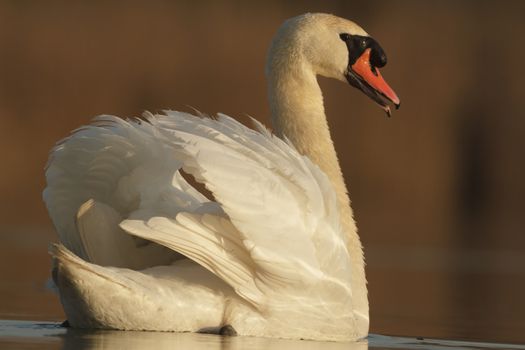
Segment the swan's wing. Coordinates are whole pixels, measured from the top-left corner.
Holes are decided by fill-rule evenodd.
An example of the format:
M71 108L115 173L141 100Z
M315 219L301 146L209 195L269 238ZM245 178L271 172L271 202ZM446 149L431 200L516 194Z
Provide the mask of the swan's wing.
M206 213L180 213L172 218L158 215L155 211L145 210L138 210L121 223L121 227L127 232L134 235L163 245L188 257L216 275L231 286L238 294L250 302L260 301L261 294L254 284L254 267L249 253L244 246L238 231L226 216Z
M47 186L43 194L44 200L61 241L66 247L85 260L102 264L109 261L115 266L138 268L167 263L174 257L174 253L167 249L151 248L148 243L122 233L116 222L141 205L153 207L160 206L165 211L176 212L182 210L193 210L209 200L189 185L177 171L182 164L175 157L168 143L163 142L162 135L151 124L137 120L127 121L112 116L102 116L95 119L93 124L74 131L71 136L59 142L51 152L46 171ZM116 245L121 251L121 255L129 257L119 262L117 256L111 256L112 250ZM80 211L82 205L90 201L97 204L86 210ZM94 251L105 245L109 248ZM100 225L103 221L108 225Z
M340 226L334 190L326 176L307 158L302 156L289 144L273 136L259 124L260 132L249 129L229 117L221 115L218 120L204 119L177 112L168 112L168 116L157 116L148 120L164 133L166 138L171 140L178 157L183 163L183 169L205 184L220 204L235 229L230 232L249 255L252 264L246 271L252 271L255 290L252 295L264 294L290 287L296 289L300 285L311 286L323 281L329 281L340 286L348 292L350 273L345 237ZM134 233L178 250L185 249L174 238L188 217L179 215L171 220L161 219L157 224L151 224L158 219L150 218L148 228L135 229ZM222 260L214 257L221 248L219 244L193 244L198 252L190 252L190 256L227 282L229 268L222 266ZM213 235L217 235L220 243L223 231L215 227L199 233L209 241L213 241ZM233 255L232 259L225 259L226 263L236 262L236 267L243 266ZM129 226L138 224L124 221L123 226L126 230L133 231ZM194 233L203 225L195 221ZM202 253L200 258L194 257Z
M76 227L84 250L90 261L103 266L124 267L136 270L155 265L168 264L173 260L174 254L161 245L156 244L152 244L148 241L142 242L130 236L118 226L123 219L116 210L107 204L90 199L82 205L78 211L76 221Z

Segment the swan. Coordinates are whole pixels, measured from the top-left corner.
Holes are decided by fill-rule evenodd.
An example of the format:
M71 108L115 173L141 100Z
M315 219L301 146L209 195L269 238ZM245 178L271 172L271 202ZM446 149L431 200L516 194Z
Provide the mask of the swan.
M269 49L266 71L274 134L254 120L254 130L221 113L215 119L171 110L161 115L145 114L143 119L124 120L113 116L98 116L91 125L80 127L52 149L46 169L46 187L42 196L61 242L50 246L53 259L52 276L69 323L72 327L129 330L200 332L297 339L351 341L366 337L369 329L369 312L363 253L346 188L324 112L323 97L315 76L319 75L347 82L362 90L390 115L390 102L399 107L399 98L383 79L378 69L386 64L386 56L379 44L355 23L332 15L317 13L290 18L280 27ZM214 196L205 196L186 180L188 174L204 185Z

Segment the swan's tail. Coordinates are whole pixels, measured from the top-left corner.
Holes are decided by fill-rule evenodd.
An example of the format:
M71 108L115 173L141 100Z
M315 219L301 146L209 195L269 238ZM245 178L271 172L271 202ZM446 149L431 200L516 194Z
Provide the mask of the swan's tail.
M181 165L170 146L151 124L138 120L125 120L110 116L100 116L90 125L75 130L72 135L61 141L52 149L46 170L47 187L42 195L61 242L78 257L94 263L138 269L166 263L173 259L175 253L152 243L127 235L118 227L118 223L130 213L144 206L174 215L181 210L190 211L208 201L205 197L188 184L178 171Z
M203 268L186 260L179 260L170 266L160 266L140 271L113 267L106 267L89 263L77 256L61 244L52 244L49 250L54 259L53 279L60 290L60 298L70 325L76 328L92 328L134 330L179 331L197 331L202 328L222 324L224 296L215 290L227 292L228 288L224 283L210 274ZM189 283L193 279L202 281L202 285Z
M90 302L87 297L103 299L104 293L92 293L91 290L102 289L107 288L104 286L111 286L111 292L123 295L130 292L129 281L123 280L123 276L109 269L93 264L91 264L80 258L70 251L63 244L52 244L49 249L50 254L54 257L53 280L60 290L60 296L65 313L67 314L69 323L81 328L113 328L104 323L99 316L104 313L96 310L92 307L105 300L97 300L98 303Z

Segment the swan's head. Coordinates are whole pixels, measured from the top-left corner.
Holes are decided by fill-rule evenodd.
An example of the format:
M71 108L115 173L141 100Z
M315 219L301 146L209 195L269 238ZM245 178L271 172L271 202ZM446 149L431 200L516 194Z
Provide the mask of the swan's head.
M316 13L303 15L287 20L279 30L272 44L268 69L274 68L284 61L288 60L288 66L298 65L297 69L304 69L304 64L308 64L310 69L316 74L345 81L362 91L371 98L390 115L390 102L399 107L400 101L396 94L381 76L379 69L387 64L386 54L379 44L354 22L328 14Z

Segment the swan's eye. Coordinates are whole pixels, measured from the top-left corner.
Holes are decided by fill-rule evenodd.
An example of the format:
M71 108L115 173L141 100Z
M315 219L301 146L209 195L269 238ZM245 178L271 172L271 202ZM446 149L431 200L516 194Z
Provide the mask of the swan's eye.
M349 40L351 36L347 33L341 33L340 36L341 40L345 41L345 42Z
M361 48L365 49L367 47L367 43L366 38L365 40L364 38L360 40L360 44Z

